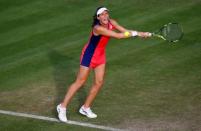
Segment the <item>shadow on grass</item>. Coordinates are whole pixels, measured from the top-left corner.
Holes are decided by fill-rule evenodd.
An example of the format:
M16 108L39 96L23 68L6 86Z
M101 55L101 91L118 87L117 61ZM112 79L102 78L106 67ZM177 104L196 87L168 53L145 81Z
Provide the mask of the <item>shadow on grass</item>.
M70 57L66 55L64 55L57 51L53 49L49 49L49 51L48 55L53 68L53 77L55 82L56 90L56 96L54 101L54 105L55 107L53 111L52 110L53 114L57 115L56 111L55 109L58 104L63 100L66 93L70 85L75 80L77 72L79 68L79 66L74 66L77 65L77 60L76 60L72 57ZM85 99L87 94L86 93L85 88L82 87L76 94L76 95L78 98L78 102L79 104L76 110L78 110L83 103ZM69 107L71 104L70 102L70 104Z

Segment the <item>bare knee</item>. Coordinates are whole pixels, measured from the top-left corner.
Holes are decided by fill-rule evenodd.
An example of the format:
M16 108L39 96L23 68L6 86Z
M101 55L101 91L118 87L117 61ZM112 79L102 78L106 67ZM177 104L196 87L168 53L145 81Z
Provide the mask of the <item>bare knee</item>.
M101 88L103 84L103 81L101 80L97 80L99 81L95 81L93 85L91 91L90 89L90 93L97 93Z
M96 87L103 87L101 86L105 83L104 82L103 80L96 80L94 84Z
M80 87L84 85L86 81L86 79L77 79L75 82L75 84L79 86Z

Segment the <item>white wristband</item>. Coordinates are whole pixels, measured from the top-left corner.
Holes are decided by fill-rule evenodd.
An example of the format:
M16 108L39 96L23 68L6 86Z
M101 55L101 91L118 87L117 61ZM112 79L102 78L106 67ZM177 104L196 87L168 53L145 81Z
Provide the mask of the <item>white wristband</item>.
M148 36L152 36L152 33L148 33Z
M138 35L138 32L136 31L131 31L131 36L135 37L136 36Z

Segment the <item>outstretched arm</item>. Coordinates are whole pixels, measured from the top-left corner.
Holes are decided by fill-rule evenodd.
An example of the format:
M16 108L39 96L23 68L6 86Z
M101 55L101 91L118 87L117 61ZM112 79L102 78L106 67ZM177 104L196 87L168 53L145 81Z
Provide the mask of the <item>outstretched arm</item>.
M93 28L93 33L96 35L103 35L116 38L120 39L125 38L131 37L132 36L130 32L128 31L118 33L114 31L109 30L101 26L98 25Z
M150 37L150 33L148 32L141 32L133 30L129 30L118 24L115 20L111 19L110 18L110 22L111 22L114 27L115 25L115 27L118 31L123 32L129 31L130 32L132 36L146 37Z

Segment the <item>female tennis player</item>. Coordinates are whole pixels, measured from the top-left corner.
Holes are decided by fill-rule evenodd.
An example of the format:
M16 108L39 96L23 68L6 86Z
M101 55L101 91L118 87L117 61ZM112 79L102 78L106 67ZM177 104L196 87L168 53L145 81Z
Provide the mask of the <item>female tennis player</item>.
M70 102L72 98L78 90L86 81L88 77L91 70L93 69L95 74L95 79L93 84L90 90L85 102L79 111L82 115L84 115L89 118L96 118L97 116L96 114L92 112L91 107L94 100L97 94L100 90L103 84L105 70L106 62L105 48L110 38L111 37L119 39L140 36L138 37L143 37L145 38L150 36L148 32L141 32L130 30L127 29L120 25L114 20L109 17L109 12L107 8L105 7L99 7L96 11L94 17L93 23L92 25L92 29L88 43L85 45L82 51L80 59L80 66L78 74L76 79L74 83L71 84L66 94L64 99L57 107L58 116L59 120L63 122L67 122L66 109ZM119 32L117 32L113 31L115 30Z

